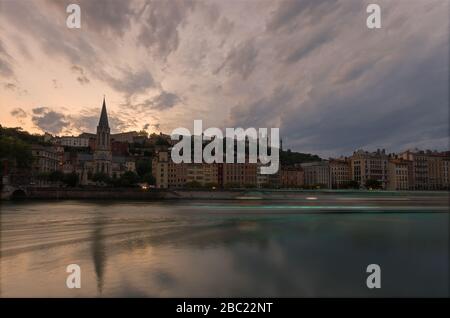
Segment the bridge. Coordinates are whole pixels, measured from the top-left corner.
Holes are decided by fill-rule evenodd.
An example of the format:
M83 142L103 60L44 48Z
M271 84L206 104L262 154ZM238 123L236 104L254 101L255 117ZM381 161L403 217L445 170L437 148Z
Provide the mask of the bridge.
M22 198L26 198L28 194L28 191L26 186L21 186L3 185L1 192L1 200L18 199Z
M5 200L23 198L27 197L29 191L28 190L26 185L14 185L9 182L9 180L8 176L3 176L2 179L0 198L1 200Z

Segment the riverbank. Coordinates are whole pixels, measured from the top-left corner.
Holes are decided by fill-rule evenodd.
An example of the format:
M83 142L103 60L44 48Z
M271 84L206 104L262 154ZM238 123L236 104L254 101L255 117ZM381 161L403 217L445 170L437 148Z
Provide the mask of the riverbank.
M130 188L58 188L54 187L42 188L36 188L30 187L25 189L20 189L12 193L9 198L18 198L36 200L97 200L178 200L195 200L199 199L204 200L268 200L303 199L314 200L314 195L323 195L327 196L344 195L377 197L402 196L415 196L419 197L424 196L448 197L449 193L445 191L374 191L352 190L309 190L287 189L238 189L216 190L190 189L152 189Z

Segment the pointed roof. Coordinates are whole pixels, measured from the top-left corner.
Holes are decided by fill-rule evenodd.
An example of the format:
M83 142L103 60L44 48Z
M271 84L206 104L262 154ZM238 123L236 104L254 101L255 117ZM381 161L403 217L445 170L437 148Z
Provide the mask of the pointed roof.
M106 108L105 98L104 96L103 102L100 119L99 122L98 126L101 127L107 127L109 128L108 118Z

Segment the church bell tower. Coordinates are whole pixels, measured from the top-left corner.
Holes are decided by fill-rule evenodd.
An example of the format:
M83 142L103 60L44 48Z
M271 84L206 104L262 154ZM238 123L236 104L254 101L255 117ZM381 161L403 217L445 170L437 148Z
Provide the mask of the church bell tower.
M97 129L96 142L96 146L94 154L95 170L96 173L103 173L110 176L112 175L112 157L110 135L110 131L106 107L105 99L104 97L99 123Z

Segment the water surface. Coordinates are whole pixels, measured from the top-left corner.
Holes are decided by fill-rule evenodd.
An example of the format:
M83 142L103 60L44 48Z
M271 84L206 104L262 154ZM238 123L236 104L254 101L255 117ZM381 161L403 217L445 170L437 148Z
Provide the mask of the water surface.
M363 297L448 296L448 198L446 194L420 195L369 195L329 194L304 194L293 199L276 201L254 200L161 202L74 201L34 202L3 202L0 206L0 297L186 297ZM366 266L373 263L380 264L382 272L382 289L371 290L366 287ZM80 265L82 273L81 289L67 289L66 284L66 266L73 263Z

